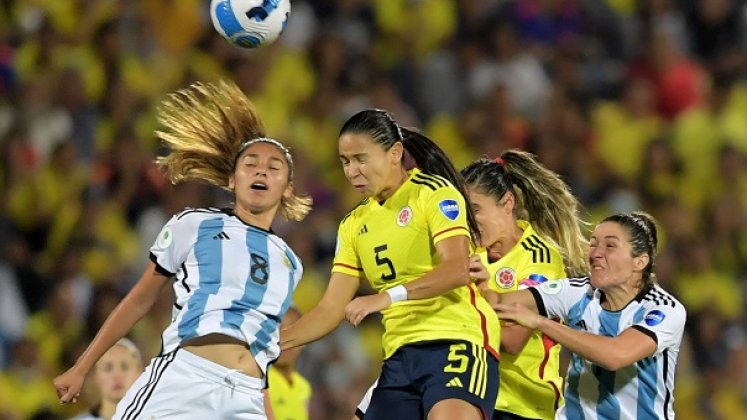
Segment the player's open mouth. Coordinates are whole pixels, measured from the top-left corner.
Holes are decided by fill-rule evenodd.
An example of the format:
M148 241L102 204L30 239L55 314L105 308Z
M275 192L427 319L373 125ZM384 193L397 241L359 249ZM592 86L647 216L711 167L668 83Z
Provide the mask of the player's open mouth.
M261 190L265 191L268 189L266 184L265 184L261 182L256 182L252 184L251 184L250 188L254 190Z

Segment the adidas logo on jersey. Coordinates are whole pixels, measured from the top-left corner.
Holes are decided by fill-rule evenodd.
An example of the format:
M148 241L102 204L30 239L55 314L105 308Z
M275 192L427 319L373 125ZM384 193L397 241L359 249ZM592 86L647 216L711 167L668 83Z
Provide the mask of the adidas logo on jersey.
M223 231L213 237L213 239L226 240L230 239L230 238L230 237Z
M462 382L461 381L458 377L453 377L446 385L446 387L457 387L462 388L463 386Z
M362 228L361 228L359 232L359 236L364 234L368 232L367 226L364 224Z

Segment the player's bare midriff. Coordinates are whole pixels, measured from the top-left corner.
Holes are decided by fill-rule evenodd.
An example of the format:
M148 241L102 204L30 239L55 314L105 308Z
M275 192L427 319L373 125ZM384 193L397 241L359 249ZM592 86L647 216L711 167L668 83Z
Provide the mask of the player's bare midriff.
M235 338L216 333L212 333L204 336L194 338L189 340L182 345L182 349L230 369L237 369L249 376L261 378L262 374L261 370L245 343Z

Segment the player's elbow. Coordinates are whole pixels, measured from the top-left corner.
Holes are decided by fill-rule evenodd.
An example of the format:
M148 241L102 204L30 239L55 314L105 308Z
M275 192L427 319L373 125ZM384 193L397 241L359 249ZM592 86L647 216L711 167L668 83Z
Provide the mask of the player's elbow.
M628 360L617 352L608 352L603 359L596 363L605 370L614 372L627 366L630 364Z

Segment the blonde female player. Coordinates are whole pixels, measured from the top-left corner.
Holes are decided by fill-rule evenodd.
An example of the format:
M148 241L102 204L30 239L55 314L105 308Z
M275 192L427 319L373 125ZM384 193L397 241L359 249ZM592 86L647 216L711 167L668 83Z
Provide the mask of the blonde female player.
M164 286L173 285L176 297L172 322L163 333L163 353L155 358L119 404L114 418L127 420L145 418L172 419L266 419L262 390L268 363L279 356L278 325L291 301L293 291L302 273L301 263L292 250L269 229L278 211L288 219L301 220L310 209L310 200L293 193L293 161L288 149L277 141L267 138L254 107L234 83L215 84L198 84L172 95L161 107L159 118L168 130L157 134L170 148L170 154L158 160L174 182L191 179L201 179L231 191L236 198L232 209L188 209L174 216L164 227L151 249L151 262L137 284L113 311L92 342L72 368L54 380L61 403L75 401L86 374L100 357L147 312Z
M495 308L502 319L510 319L550 337L572 352L565 395L565 403L556 414L556 419L673 419L675 415L673 408L674 379L678 354L686 320L686 311L680 302L656 284L653 268L658 243L656 226L652 217L642 211L609 216L597 225L591 237L588 258L591 269L591 276L543 283L536 287L505 294L487 293ZM564 324L552 321L547 317L560 317Z
M556 174L539 164L530 153L509 149L496 159L479 159L462 170L480 231L479 239L482 250L472 261L473 278L482 282L498 293L504 293L566 277L566 267L569 274L578 275L588 272L586 257L587 242L582 231L583 222L578 219L579 204L566 185ZM501 325L501 383L493 420L553 419L556 411L563 403L562 395L563 379L560 373L559 345L540 331L531 330L519 325Z
M71 420L109 420L113 417L116 407L132 384L143 371L141 353L132 341L123 337L115 343L98 361L93 368L92 379L99 393L100 402L86 413L76 416Z
M469 207L465 201L460 178L443 152L429 139L410 130L400 128L384 110L365 110L349 118L341 129L338 145L344 172L351 184L366 197L340 224L337 251L328 288L320 303L282 333L281 348L290 348L316 340L333 330L344 318L356 326L370 313L382 311L385 331L382 339L385 361L366 419L488 419L492 413L498 389L498 360L499 326L497 318L471 282L469 274L470 232L477 225L468 223ZM353 299L360 283L366 278L379 293ZM417 168L407 170L405 152L414 160Z

